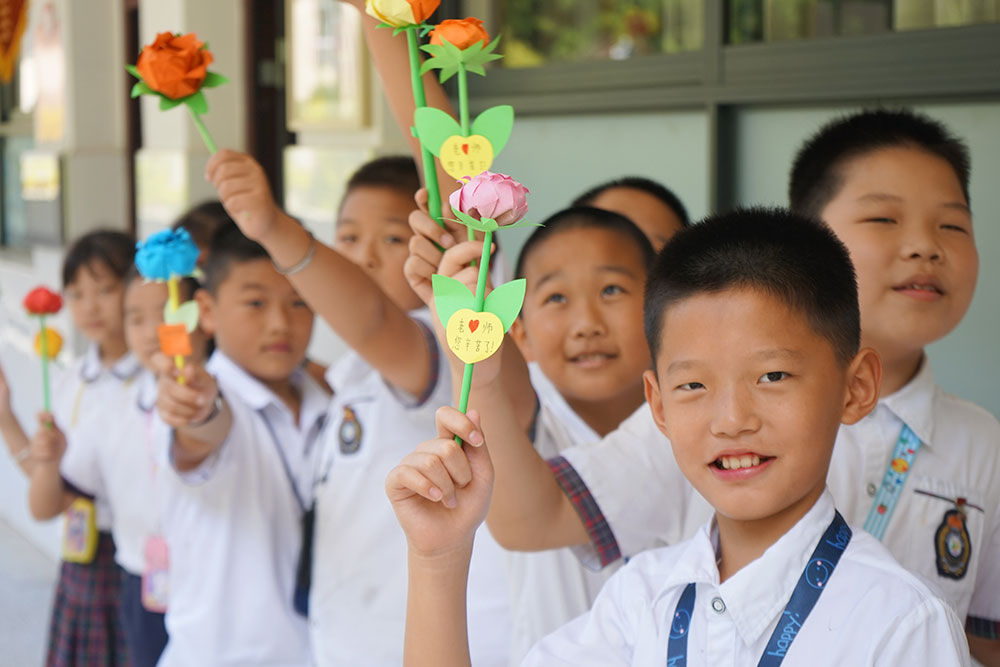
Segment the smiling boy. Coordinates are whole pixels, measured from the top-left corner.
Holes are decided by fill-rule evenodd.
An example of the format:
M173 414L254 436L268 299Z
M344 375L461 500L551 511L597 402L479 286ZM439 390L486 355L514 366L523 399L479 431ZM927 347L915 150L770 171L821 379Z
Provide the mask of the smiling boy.
M951 608L900 566L872 536L851 529L836 510L824 482L839 426L860 420L876 405L881 371L878 356L869 348L860 349L857 292L847 251L823 226L776 209L727 213L681 232L660 255L649 277L644 321L655 368L644 375L646 395L656 425L670 439L679 468L714 509L714 517L690 541L638 555L608 582L591 611L542 641L526 659L528 665L596 665L777 664L787 656L792 664L843 665L968 664L968 656L960 623ZM439 438L424 443L387 478L386 489L409 542L410 591L406 641L406 665L469 664L464 638L464 574L476 526L487 512L493 472L475 414L466 417L446 407L439 414ZM455 509L430 499L456 493ZM457 448L448 438L454 433L476 447Z

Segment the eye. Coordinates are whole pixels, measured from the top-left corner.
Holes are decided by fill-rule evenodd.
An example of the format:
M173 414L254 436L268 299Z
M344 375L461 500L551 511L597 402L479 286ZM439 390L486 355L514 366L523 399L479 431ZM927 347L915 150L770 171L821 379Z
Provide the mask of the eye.
M264 307L264 301L260 299L252 299L245 302L245 305L251 308L255 309L259 309Z
M705 388L703 384L699 382L695 381L694 382L690 382L679 385L677 389L684 391L692 391L701 389Z
M625 289L618 285L612 284L604 287L601 292L602 296L614 296L625 293Z
M552 293L544 299L543 304L547 304L551 303L556 304L561 304L566 303L566 298L563 294L559 293Z
M308 309L309 307L307 303L303 300L299 299L293 301L292 305L296 308L304 308Z
M336 243L345 244L352 244L357 242L357 234L345 233L337 236Z
M953 231L957 231L965 234L969 234L969 230L964 227L959 225L949 224L942 224L941 229Z
M892 218L886 217L875 217L866 218L863 222L868 222L884 224L896 224L896 220Z
M403 237L395 235L385 237L385 243L388 245L394 245L403 244L407 242Z
M772 371L767 373L766 373L759 378L758 382L765 383L774 383L787 378L789 374L783 371Z

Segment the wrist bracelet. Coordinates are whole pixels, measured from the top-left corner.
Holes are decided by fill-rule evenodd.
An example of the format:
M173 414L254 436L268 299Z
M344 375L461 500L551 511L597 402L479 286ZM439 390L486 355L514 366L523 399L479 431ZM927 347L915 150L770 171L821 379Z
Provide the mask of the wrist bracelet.
M207 424L217 417L221 412L223 404L222 394L217 392L212 409L205 418L195 423L189 424L189 427L195 427L195 428L203 426Z
M309 245L303 258L290 267L281 267L272 260L273 267L281 274L287 276L293 275L298 273L305 269L311 262L315 253L317 242L314 236L310 231L303 228L309 237Z
M19 464L30 458L30 447L26 447L15 453L12 458L15 462Z

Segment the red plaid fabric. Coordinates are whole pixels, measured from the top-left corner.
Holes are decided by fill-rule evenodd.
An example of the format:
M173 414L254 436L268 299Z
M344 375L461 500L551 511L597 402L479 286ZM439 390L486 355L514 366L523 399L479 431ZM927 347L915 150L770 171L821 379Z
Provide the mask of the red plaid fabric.
M547 461L563 491L569 498L582 520L602 566L606 566L621 558L621 551L614 535L595 499L586 485L577 472L565 458L558 456Z

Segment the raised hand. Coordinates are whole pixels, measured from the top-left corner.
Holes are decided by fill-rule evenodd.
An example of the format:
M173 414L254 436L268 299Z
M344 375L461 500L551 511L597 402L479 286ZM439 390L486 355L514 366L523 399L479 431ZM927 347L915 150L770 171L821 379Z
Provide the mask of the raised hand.
M205 176L214 186L225 209L248 238L261 242L275 227L281 212L271 192L265 172L259 163L249 155L226 149L222 149L213 155L206 164Z
M406 534L410 551L424 558L447 556L459 549L471 548L475 532L486 516L493 482L493 469L479 423L479 414L471 410L468 416L451 407L441 407L436 414L438 437L422 443L395 468L390 472L386 480L386 491L401 526ZM453 439L458 434L467 445L457 445Z
M39 412L38 417L39 426L30 440L31 459L35 465L53 464L58 465L66 451L66 440L64 434L55 424L53 416L50 412Z
M157 353L151 361L158 378L158 387L157 408L161 418L166 424L179 429L203 422L213 411L218 390L216 381L201 364L187 363L183 370L178 370L171 359L161 353ZM178 378L184 378L184 383L178 382Z

